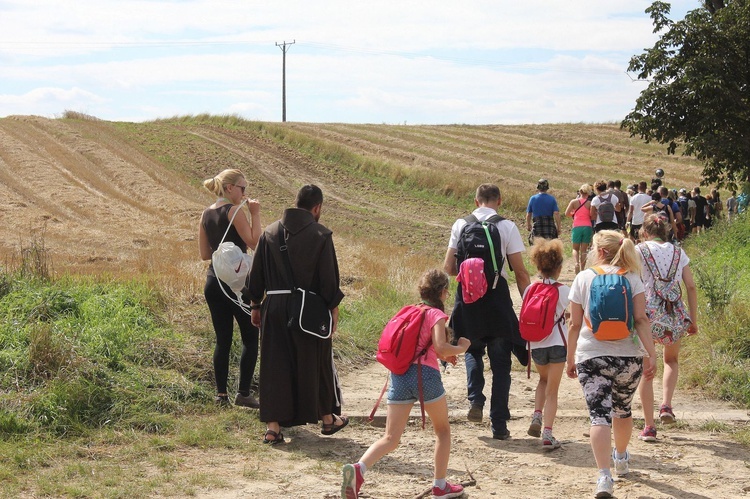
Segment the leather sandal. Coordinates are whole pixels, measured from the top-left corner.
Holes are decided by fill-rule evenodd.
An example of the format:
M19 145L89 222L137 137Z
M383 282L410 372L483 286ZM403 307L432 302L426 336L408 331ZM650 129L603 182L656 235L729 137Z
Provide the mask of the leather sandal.
M270 429L266 431L263 440L263 444L275 445L284 442L284 437L282 431L276 432Z
M348 417L342 416L338 416L334 415L332 423L327 424L322 422L321 430L321 434L328 436L334 434L342 429L348 425L349 421ZM341 424L336 424L337 420L341 421Z

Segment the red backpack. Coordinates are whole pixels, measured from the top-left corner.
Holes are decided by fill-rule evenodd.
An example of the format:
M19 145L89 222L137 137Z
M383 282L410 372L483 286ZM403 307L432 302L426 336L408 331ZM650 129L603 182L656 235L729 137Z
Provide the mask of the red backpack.
M559 298L559 288L562 284L557 281L553 284L538 281L531 284L524 297L519 316L519 327L521 337L528 342L529 354L531 350L530 342L537 342L546 338L553 332L554 328L558 326L565 345L566 343L560 324L564 319L564 313L556 320L555 315ZM527 376L530 376L530 361L527 368Z
M391 372L398 375L405 374L416 359L418 363L418 371L417 375L420 404L422 411L422 426L425 426L424 404L422 390L421 359L427 351L429 344L423 349L417 352L417 347L426 311L430 308L424 304L417 304L404 306L385 326L380 338L376 355L376 359ZM388 383L386 379L386 383L368 419L372 420L386 390Z
M519 325L521 337L530 342L541 341L550 335L558 321L554 320L559 297L559 288L562 284L558 282L551 284L539 281L532 283L524 297L519 317Z
M417 345L427 306L422 304L405 306L387 323L381 335L376 356L377 361L384 365L389 371L399 375L404 374L415 360L426 352L426 347L422 352L417 352Z

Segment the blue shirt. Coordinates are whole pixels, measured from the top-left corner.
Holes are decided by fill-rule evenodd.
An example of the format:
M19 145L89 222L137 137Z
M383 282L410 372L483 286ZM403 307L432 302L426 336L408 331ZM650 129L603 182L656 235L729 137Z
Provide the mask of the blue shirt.
M661 201L663 204L668 205L670 206L673 212L673 214L676 218L677 212L681 213L679 203L673 201L669 198L662 198Z
M559 211L558 205L556 199L552 196L545 192L540 192L530 197L526 213L532 213L533 218L542 217L553 216L554 213Z

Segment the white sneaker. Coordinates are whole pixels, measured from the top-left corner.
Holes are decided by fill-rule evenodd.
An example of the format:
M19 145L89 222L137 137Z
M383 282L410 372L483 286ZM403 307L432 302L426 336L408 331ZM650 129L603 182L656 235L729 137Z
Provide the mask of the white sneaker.
M614 482L611 476L603 475L598 478L596 492L595 498L601 498L611 498L613 494L614 486Z
M614 464L615 472L618 476L625 475L629 473L629 451L626 450L625 458L619 459L616 458L616 449L613 449L612 457Z
M541 435L543 424L542 414L534 411L531 421L527 434L534 437L540 437Z

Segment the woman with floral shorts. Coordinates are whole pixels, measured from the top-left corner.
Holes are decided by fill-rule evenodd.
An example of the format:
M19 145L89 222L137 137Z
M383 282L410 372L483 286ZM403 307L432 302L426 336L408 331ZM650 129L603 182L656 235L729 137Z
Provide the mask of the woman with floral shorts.
M614 486L610 465L610 454L614 462L616 474L623 475L629 472L629 455L627 448L632 434L633 424L631 404L641 378L652 379L654 375L656 354L651 335L651 328L645 309L644 285L640 277L641 264L633 242L619 231L603 230L594 235L592 249L594 265L611 274L623 271L631 291L635 332L631 329L628 337L618 340L601 340L595 337L591 329L589 296L591 286L597 274L591 269L580 272L573 281L570 294L571 310L566 371L569 377L578 378L584 393L591 419L590 440L599 474L597 481L596 498L612 497ZM615 448L610 447L613 435ZM644 349L648 356L644 358Z

